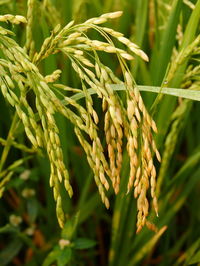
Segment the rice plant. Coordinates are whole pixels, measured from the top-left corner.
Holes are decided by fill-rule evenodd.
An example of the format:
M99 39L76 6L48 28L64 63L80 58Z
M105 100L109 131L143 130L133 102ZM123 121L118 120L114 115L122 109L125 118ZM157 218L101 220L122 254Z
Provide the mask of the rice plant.
M0 230L1 248L0 257L1 265L147 265L185 265L199 263L198 194L199 186L199 125L198 116L200 95L198 90L200 73L199 63L200 45L199 25L200 11L200 1L169 1L108 0L102 6L102 1L95 0L88 2L83 0L69 1L37 0L19 1L1 0L0 5L0 54L1 119L0 136L1 152L0 165L1 225Z

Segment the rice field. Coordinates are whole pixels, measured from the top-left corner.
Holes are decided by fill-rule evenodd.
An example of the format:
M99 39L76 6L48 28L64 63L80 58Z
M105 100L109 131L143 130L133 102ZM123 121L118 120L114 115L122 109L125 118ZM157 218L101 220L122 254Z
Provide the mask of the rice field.
M93 0L89 1L85 0L0 0L0 198L0 265L20 265L35 266L39 265L78 266L84 265L117 266L154 265L165 266L200 265L200 211L199 204L200 178L200 124L199 120L200 106L200 0Z

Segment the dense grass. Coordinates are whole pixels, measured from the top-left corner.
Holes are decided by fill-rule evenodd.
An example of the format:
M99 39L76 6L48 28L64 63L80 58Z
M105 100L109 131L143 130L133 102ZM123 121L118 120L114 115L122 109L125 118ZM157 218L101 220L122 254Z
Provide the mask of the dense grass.
M72 123L60 114L56 114L56 121L59 129L65 164L69 170L70 179L75 194L70 199L64 188L61 188L64 211L67 219L63 229L60 229L56 216L56 206L49 183L50 170L49 161L44 151L36 151L26 136L23 125L11 106L0 92L0 155L0 188L5 187L0 200L0 265L107 265L111 266L158 265L198 265L200 261L200 211L199 207L200 175L200 128L199 115L200 111L199 98L200 78L199 57L200 51L199 40L196 45L193 41L199 37L200 0L187 1L175 0L142 0L97 0L87 1L81 0L67 1L57 0L35 1L32 31L36 51L39 51L44 39L50 35L53 28L59 23L64 26L73 19L78 23L105 13L120 10L124 12L121 19L109 21L106 25L122 33L142 48L150 58L148 64L136 56L129 65L133 76L139 86L146 106L156 122L159 131L155 137L157 146L161 154L162 160L160 164L155 162L158 174L156 191L158 197L159 217L156 217L154 211L150 212L149 219L159 229L154 232L145 227L136 235L137 206L132 191L127 195L127 184L129 176L129 161L127 153L123 153L120 190L116 196L112 190L109 192L110 206L108 211L103 205L93 179L93 173L88 164L86 156L78 141ZM38 66L43 76L48 75L58 68L63 71L58 82L80 90L80 83L68 59L59 54L46 57ZM27 15L27 1L9 0L0 2L0 14ZM13 39L21 46L27 45L26 26L2 22L1 26L15 32ZM117 60L107 54L101 53L102 61L111 68L118 77L122 79L122 73ZM101 105L97 96L93 94L94 107L100 118L102 115ZM122 100L125 101L123 85L115 85ZM84 106L83 95L78 94L74 98ZM12 215L20 217L21 221L15 225L12 219ZM104 137L103 124L100 120L100 136ZM177 97L167 95L175 89L181 89L175 91ZM100 37L94 32L89 35L95 39ZM27 188L31 190L27 196L25 192ZM72 92L66 92L67 96L72 96ZM4 58L2 50L0 58ZM30 93L29 102L33 98Z

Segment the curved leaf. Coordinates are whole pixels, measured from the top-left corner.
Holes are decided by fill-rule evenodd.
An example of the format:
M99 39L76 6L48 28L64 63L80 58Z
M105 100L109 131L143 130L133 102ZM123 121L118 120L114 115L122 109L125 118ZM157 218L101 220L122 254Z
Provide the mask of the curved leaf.
M138 89L141 91L157 93L169 95L179 97L188 99L193 100L200 101L200 91L186 89L172 88L164 88L153 86L138 86ZM125 86L122 84L111 84L113 85L109 85L116 91L121 91L126 90ZM74 95L71 98L75 100L80 100L78 99L84 98L84 93L78 93ZM91 96L92 95L96 93L93 89L88 89L88 94L89 92ZM67 105L68 103L64 101L62 102Z

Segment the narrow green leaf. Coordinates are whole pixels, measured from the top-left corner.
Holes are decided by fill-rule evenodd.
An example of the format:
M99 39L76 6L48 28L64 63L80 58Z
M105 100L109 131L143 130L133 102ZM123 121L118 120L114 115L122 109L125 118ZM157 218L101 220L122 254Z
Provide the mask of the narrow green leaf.
M164 77L171 56L175 41L176 35L176 31L182 6L182 0L174 0L173 3L166 27L161 40L159 50L157 55L153 57L151 70L154 74L154 84L156 85L160 85Z
M60 256L57 258L58 266L62 266L67 265L67 264L70 260L71 258L72 252L71 248L67 247L65 248L61 251L61 252Z
M200 262L200 250L199 252L200 244L200 238L198 238L182 255L178 258L174 265L174 266L183 265L185 266L188 265L194 264ZM196 255L195 253L196 251Z
M72 219L67 220L67 221L63 229L61 234L62 238L66 239L71 240L76 229L77 223L78 225L79 217L79 212L76 212L78 213L71 218Z
M189 262L188 264L191 265L191 264L195 264L200 262L200 251L198 251Z
M43 266L47 266L52 265L52 263L56 261L59 256L60 256L62 251L61 250L59 247L60 246L56 246L53 251L51 251L45 259L42 265Z
M199 22L200 16L200 0L198 0L196 3L195 7L189 20L185 31L182 44L180 49L182 49L184 48L192 42L194 38Z
M166 230L167 228L168 227L164 226L148 241L148 242L144 244L143 248L138 252L135 254L131 260L128 265L130 266L134 265L138 265L137 264L144 256L144 255L148 253L157 242L159 239L163 234Z
M0 228L0 234L5 233L14 233L15 232L16 233L20 231L18 229L14 227L9 224L6 224L6 225Z
M92 240L93 239L83 238L79 238L75 240L74 243L74 248L77 249L88 249L93 247L97 244L96 241Z
M136 21L135 19L136 29L133 37L133 41L139 46L142 47L142 45L145 33L147 20L148 18L148 6L149 2L148 0L144 0L142 1L137 1L136 14ZM141 61L142 61L138 56L134 61L131 66L132 74L136 77L137 72L140 60Z
M164 88L153 86L138 86L139 90L141 91L157 93L179 97L193 100L200 101L200 91L182 89L172 88ZM122 84L111 84L113 85L109 85L116 91L121 91L126 90L125 86ZM75 100L78 100L85 97L85 94L83 93L78 93L74 95L71 97ZM95 90L91 89L88 89L88 93L91 95L96 94ZM63 101L63 103L67 105L67 102Z

